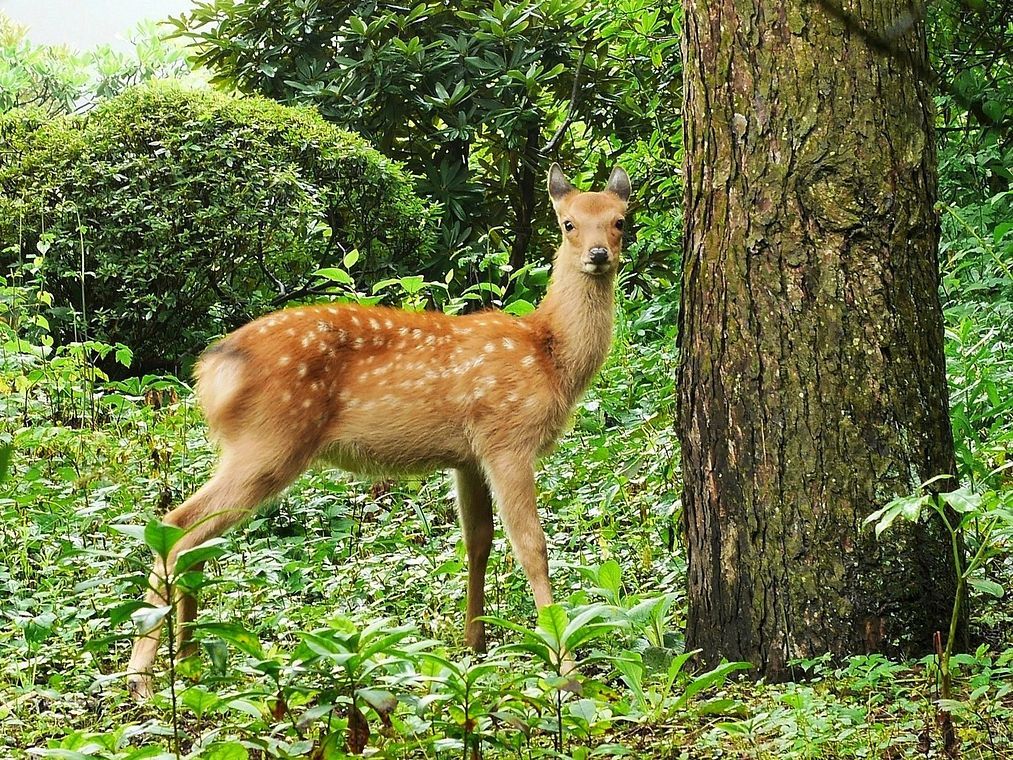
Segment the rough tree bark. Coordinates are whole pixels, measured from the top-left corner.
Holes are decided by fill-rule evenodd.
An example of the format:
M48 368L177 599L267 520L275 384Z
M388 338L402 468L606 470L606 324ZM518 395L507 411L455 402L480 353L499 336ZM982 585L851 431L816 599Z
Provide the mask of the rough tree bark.
M862 519L896 495L914 491L924 479L954 470L938 293L936 183L931 94L917 72L926 55L924 27L907 0L848 0L832 14L816 0L685 0L685 242L679 398L689 562L688 647L702 647L708 662L720 657L753 661L770 680L791 677L790 660L829 651L839 655L870 651L910 654L930 651L932 631L945 628L955 586L945 536L932 524L874 538ZM876 49L875 35L891 41L892 55Z

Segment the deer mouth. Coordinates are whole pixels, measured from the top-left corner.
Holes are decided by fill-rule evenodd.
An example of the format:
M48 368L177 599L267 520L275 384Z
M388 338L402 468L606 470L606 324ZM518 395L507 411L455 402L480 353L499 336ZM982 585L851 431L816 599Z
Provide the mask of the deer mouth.
M588 261L584 261L581 268L584 273L597 276L605 275L611 272L612 268L611 262L596 263Z

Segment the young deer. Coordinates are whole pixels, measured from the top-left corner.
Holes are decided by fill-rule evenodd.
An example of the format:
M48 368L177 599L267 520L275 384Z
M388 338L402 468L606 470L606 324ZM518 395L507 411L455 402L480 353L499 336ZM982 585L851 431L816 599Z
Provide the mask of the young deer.
M221 448L221 460L213 478L163 520L187 530L164 563L156 561L146 600L150 605L166 605L165 577L179 553L224 532L289 484L315 460L365 474L455 469L460 520L469 559L465 641L473 649L484 652L484 581L493 533L492 496L496 499L513 550L527 575L537 608L552 603L545 539L536 508L534 464L560 434L574 405L606 358L612 339L614 287L630 185L628 173L616 166L604 192L578 192L555 163L548 174L548 189L563 235L549 289L539 308L521 319L490 311L460 316L348 305L316 305L275 312L242 327L210 348L198 362L196 392L208 423ZM128 669L128 687L138 699L148 696L160 631L156 629L136 639ZM196 618L196 599L184 595L175 600L180 651L187 650L189 624Z

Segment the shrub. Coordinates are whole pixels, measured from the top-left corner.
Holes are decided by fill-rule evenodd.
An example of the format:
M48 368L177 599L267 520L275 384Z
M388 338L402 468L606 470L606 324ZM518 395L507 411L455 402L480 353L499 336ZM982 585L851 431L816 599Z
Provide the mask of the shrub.
M231 96L164 83L135 86L85 115L50 118L37 111L14 110L0 121L0 263L6 266L42 253L41 269L58 303L68 303L87 316L89 336L134 347L139 369L172 368L201 349L212 335L224 332L284 301L311 293L315 270L339 263L347 250L358 249L366 276L385 274L395 260L425 255L431 242L430 208L417 198L405 173L359 138L329 125L312 110L282 106L264 99ZM71 314L54 312L56 333L69 336Z

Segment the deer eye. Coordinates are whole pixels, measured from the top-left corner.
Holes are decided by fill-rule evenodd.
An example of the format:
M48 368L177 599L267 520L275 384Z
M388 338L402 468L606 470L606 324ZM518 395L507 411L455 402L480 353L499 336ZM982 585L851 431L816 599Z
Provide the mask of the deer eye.
M621 231L624 227L624 219L620 218L615 223L615 227Z
M568 220L567 220L565 221L564 222L564 227L567 232L572 232L575 228L572 222Z

